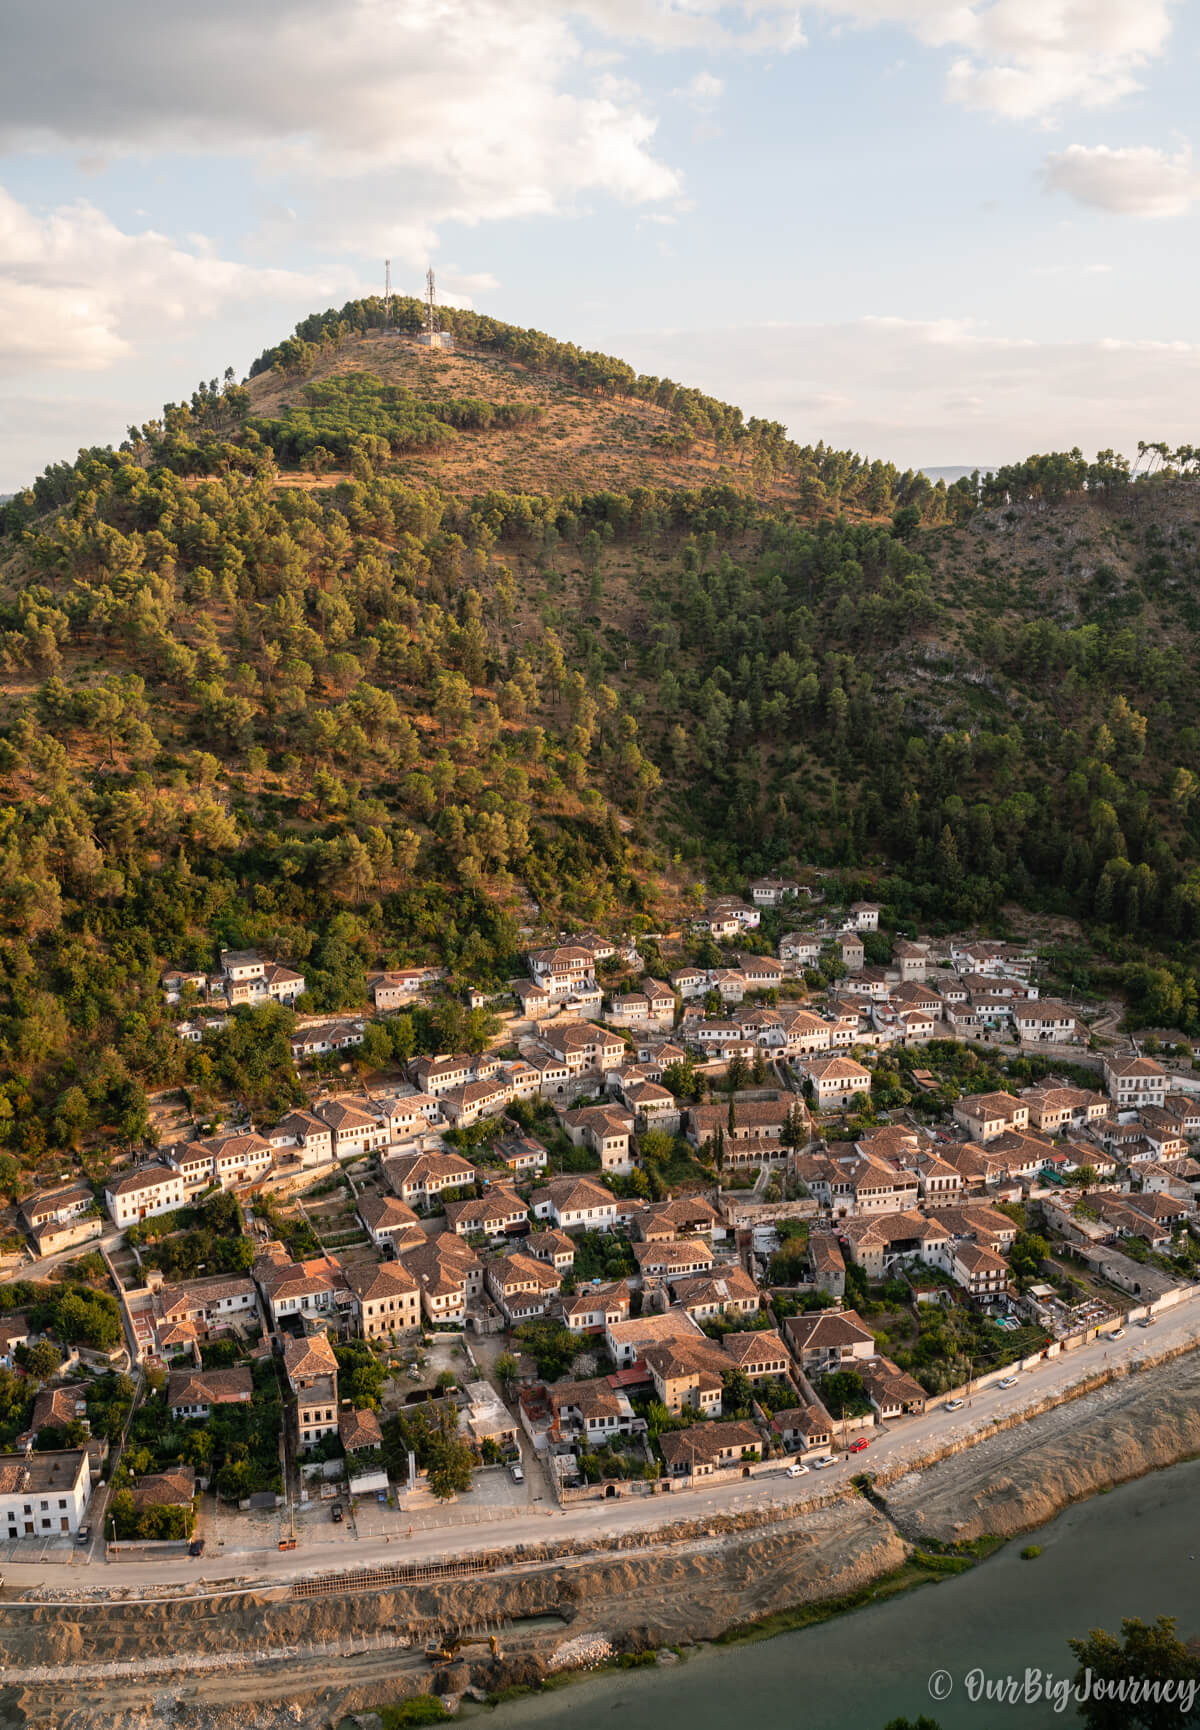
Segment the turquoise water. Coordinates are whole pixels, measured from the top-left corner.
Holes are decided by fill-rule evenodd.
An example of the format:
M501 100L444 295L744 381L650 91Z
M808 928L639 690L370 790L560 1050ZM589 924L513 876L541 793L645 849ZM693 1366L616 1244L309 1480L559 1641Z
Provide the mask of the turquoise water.
M567 1689L501 1706L486 1719L495 1730L523 1730L562 1724L576 1730L881 1730L892 1716L929 1714L944 1730L1043 1730L1079 1722L1072 1705L1059 1714L1049 1703L973 1703L965 1695L965 1675L975 1667L989 1677L1023 1677L1027 1667L1070 1679L1076 1665L1065 1641L1100 1625L1116 1632L1123 1617L1176 1616L1182 1637L1200 1636L1200 1465L1199 1460L1172 1468L1070 1509L1035 1536L1043 1551L1035 1561L1020 1560L1021 1538L967 1573L823 1624L750 1646L704 1649L685 1663L670 1668L600 1675ZM927 1680L936 1671L948 1672L953 1685L948 1700L931 1699Z

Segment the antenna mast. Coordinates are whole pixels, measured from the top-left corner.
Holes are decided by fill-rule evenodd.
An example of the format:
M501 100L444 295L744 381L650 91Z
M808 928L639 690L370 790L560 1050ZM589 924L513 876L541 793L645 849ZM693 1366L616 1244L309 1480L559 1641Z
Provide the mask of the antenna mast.
M390 258L385 260L385 294L384 298L385 318L384 333L390 332L392 328L392 294L390 270Z
M436 331L436 289L434 272L431 266L427 272L426 284L427 330L430 346L435 346L434 339Z

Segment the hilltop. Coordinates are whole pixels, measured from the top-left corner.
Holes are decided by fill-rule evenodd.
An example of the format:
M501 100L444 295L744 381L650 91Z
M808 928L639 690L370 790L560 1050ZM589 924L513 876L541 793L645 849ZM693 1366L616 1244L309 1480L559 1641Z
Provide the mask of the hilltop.
M1108 949L1117 962L1171 964L1138 976L1160 1022L1185 1025L1195 1012L1194 944L1200 928L1197 678L1197 509L1187 462L1138 483L1114 457L1049 456L952 488L825 446L798 446L781 427L614 360L471 314L449 314L454 353L419 348L411 303L399 303L400 335L384 335L378 300L310 318L239 381L209 382L108 449L54 467L3 511L0 953L0 1138L27 1167L99 1134L134 1138L144 1124L147 1085L219 1085L210 1054L183 1052L157 987L164 966L209 966L215 946L258 947L303 965L315 1010L361 1004L368 967L436 961L460 983L500 986L529 940L589 923L643 932L679 928L706 897L774 867L817 866L885 902L892 922L997 924L1024 908L1113 926Z
M469 398L501 409L517 404L531 416L495 435L490 428L470 432L433 452L404 452L403 471L415 480L439 485L446 492L471 498L495 490L516 493L627 492L637 486L699 487L717 480L725 463L713 439L681 439L673 414L653 403L596 395L568 381L483 352L429 350L407 340L372 331L322 354L302 380L276 371L259 374L248 382L252 414L272 419L306 406L313 384L365 374L435 407ZM322 473L322 485L350 477L347 468ZM310 485L309 474L285 474L285 483Z

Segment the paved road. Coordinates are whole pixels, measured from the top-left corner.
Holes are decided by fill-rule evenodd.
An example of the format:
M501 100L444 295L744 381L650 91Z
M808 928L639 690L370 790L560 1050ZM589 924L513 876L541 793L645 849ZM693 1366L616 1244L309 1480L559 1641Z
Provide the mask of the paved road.
M4 1580L13 1587L103 1588L109 1590L244 1580L259 1586L282 1585L315 1571L423 1561L525 1543L608 1537L678 1521L774 1503L797 1509L863 1468L914 1464L936 1444L986 1430L994 1417L1010 1415L1067 1390L1110 1365L1154 1358L1175 1346L1200 1344L1200 1287L1193 1297L1167 1312L1148 1330L1133 1324L1119 1343L1102 1338L1020 1374L1015 1388L993 1387L974 1393L962 1411L949 1414L941 1407L876 1432L862 1455L841 1457L835 1467L791 1480L782 1472L688 1492L580 1504L561 1511L552 1505L488 1510L468 1494L447 1510L447 1524L409 1529L400 1521L398 1534L380 1536L374 1521L363 1520L363 1533L339 1527L340 1542L302 1543L295 1552L227 1547L198 1561L166 1560L103 1563L66 1549L16 1561L21 1545L10 1546L3 1562ZM286 1513L278 1521L282 1536Z

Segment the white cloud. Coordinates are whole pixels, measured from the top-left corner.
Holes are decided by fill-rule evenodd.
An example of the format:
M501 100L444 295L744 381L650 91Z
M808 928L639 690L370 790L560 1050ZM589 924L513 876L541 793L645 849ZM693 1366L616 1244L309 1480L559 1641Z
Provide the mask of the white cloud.
M1200 343L1137 341L1048 342L999 336L966 320L917 321L883 316L839 324L770 326L615 335L608 345L645 371L684 379L753 413L785 422L797 441L825 441L906 465L996 463L1020 458L1034 448L1135 449L1138 437L1190 443L1194 438L1192 406L1200 389Z
M597 192L633 205L668 204L682 196L681 175L656 149L654 108L607 47L776 56L805 44L795 0L359 0L206 0L202 6L172 7L145 0L113 0L102 9L78 0L7 0L6 54L0 57L0 149L61 149L98 162L130 151L253 155L255 172L303 203L314 243L366 255L386 251L417 263L435 249L438 226L560 213ZM817 0L826 19L899 27L948 57L947 94L953 101L1019 119L1114 102L1137 88L1142 70L1165 49L1171 0ZM685 87L695 107L712 107L722 80L703 70Z
M11 52L0 58L0 149L71 148L76 151L189 150L210 154L255 152L258 172L300 185L388 177L388 204L402 227L452 219L469 222L562 210L579 194L599 190L632 203L668 198L680 189L677 174L652 154L655 123L633 88L582 64L580 44L561 11L538 0L269 0L205 0L204 6L164 7L141 0L116 0L101 14L78 0L47 9L39 0L10 0L5 29Z
M1195 167L1189 145L1172 155L1155 147L1091 147L1075 144L1060 153L1048 155L1043 165L1046 184L1050 190L1064 193L1082 204L1114 214L1158 218L1182 215L1200 196L1200 171Z
M699 113L709 114L717 107L724 90L724 83L722 79L706 71L701 71L694 76L686 86L676 90L674 94Z
M235 302L259 299L301 302L327 294L339 285L337 273L319 277L282 270L260 269L219 258L203 238L193 236L187 249L153 230L126 235L94 206L82 200L39 216L0 188L0 376L46 368L94 371L110 367L140 345L191 320L208 317Z
M959 51L947 72L947 92L958 103L1016 119L1043 118L1071 106L1097 107L1112 104L1141 87L1138 73L1163 52L1170 29L1169 0L822 0L827 10L865 24L889 22L905 26L928 45Z

